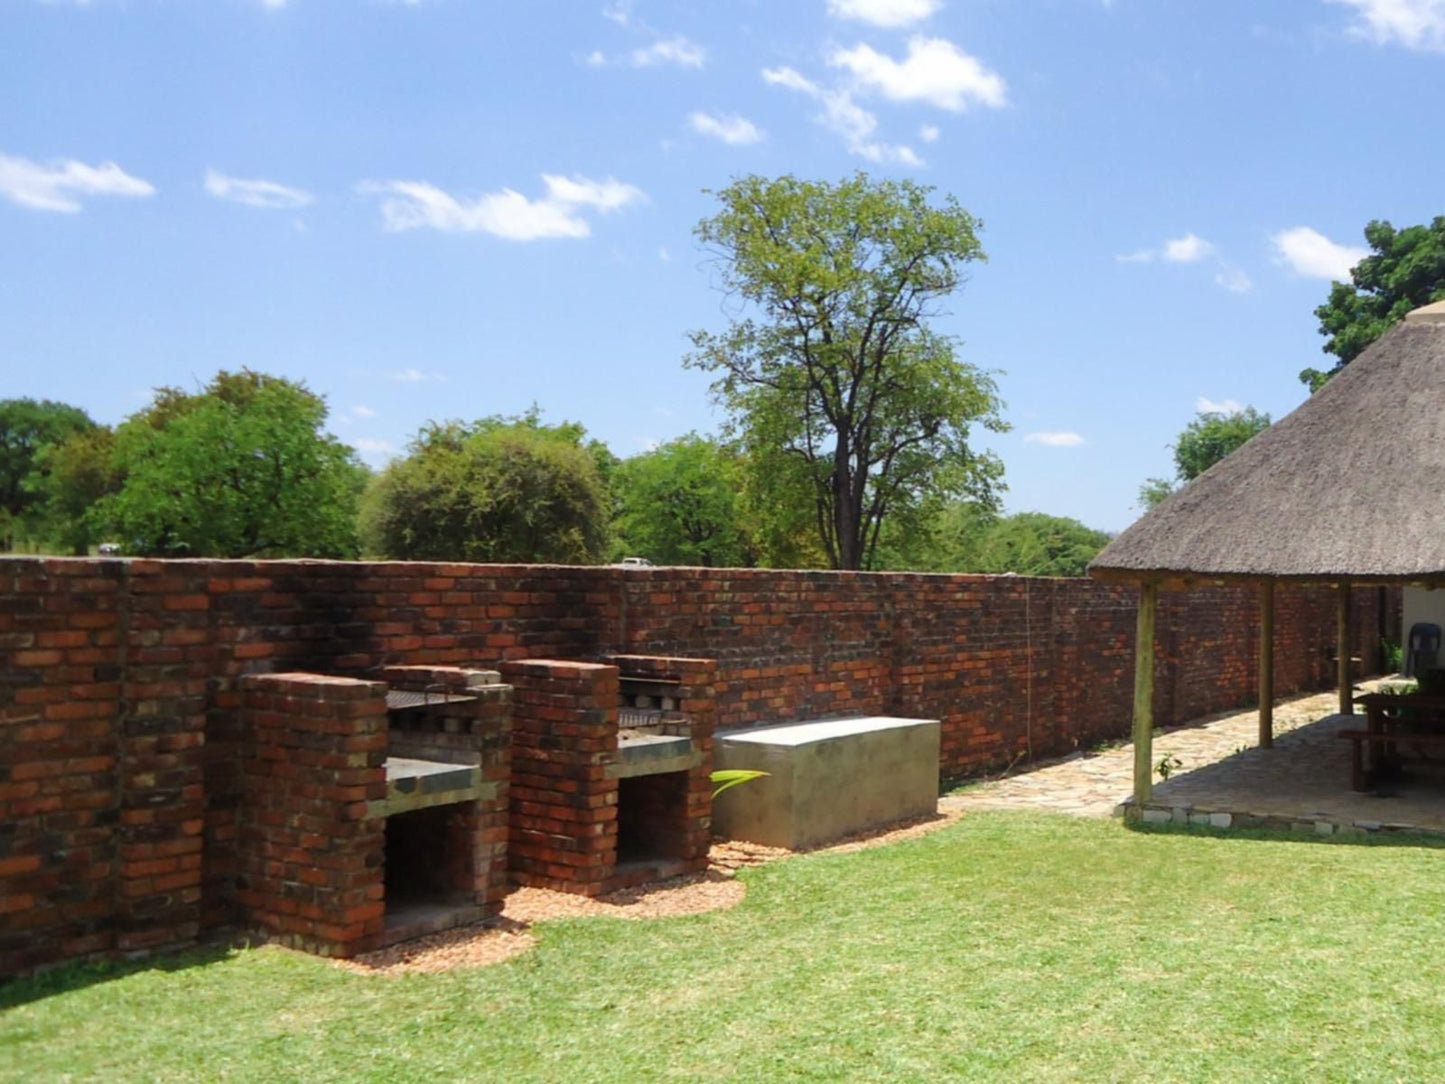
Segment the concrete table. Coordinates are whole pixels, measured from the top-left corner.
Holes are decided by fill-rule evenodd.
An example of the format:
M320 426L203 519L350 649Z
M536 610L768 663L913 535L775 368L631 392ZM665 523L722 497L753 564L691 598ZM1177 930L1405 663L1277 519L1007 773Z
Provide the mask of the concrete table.
M853 833L936 812L939 780L940 724L937 720L873 716L803 722L718 732L715 737L715 768L767 770L770 776L731 788L714 801L713 830L724 837L795 849L809 847Z

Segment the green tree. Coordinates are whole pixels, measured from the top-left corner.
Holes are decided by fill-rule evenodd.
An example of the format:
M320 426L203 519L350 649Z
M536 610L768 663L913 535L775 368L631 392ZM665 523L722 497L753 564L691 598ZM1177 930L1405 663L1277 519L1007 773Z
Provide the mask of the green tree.
M129 550L147 554L228 557L349 557L357 554L356 511L367 474L352 450L321 430L328 412L324 401L300 383L244 369L238 373L221 372L202 390L193 394L174 388L159 388L152 405L126 420L115 432L112 467L123 480L118 492L100 502L96 518Z
M1176 479L1149 478L1140 488L1139 504L1147 509L1155 506L1174 493L1178 487L1194 479L1259 433L1271 425L1271 417L1250 407L1232 412L1201 412L1181 433L1173 448L1176 471Z
M0 401L0 551L11 551L18 536L27 536L44 531L38 521L45 500L45 478L44 453L47 448L60 444L73 434L94 428L94 423L83 410L60 402L21 398Z
M1352 268L1350 283L1333 282L1327 301L1315 310L1321 333L1328 338L1322 349L1339 360L1328 372L1308 367L1300 373L1300 380L1316 391L1411 310L1445 298L1445 216L1436 216L1429 225L1418 225L1397 230L1387 221L1374 220L1363 231L1371 252Z
M597 449L583 444L584 429L575 423L543 426L535 409L522 417L491 417L469 424L455 421L429 424L410 443L406 457L392 463L375 479L364 503L361 531L368 551L387 558L492 562L593 563L606 559L610 498L602 478Z
M1088 564L1109 541L1108 534L1088 527L1077 520L1034 512L1024 512L1000 519L983 533L973 571L993 573L1013 572L1022 575L1056 577L1084 576Z
M692 433L622 462L614 474L614 489L619 507L615 526L625 552L645 556L656 563L724 567L748 566L756 562L756 551L746 533L742 504L743 488L743 465L736 453L711 439Z
M63 442L46 448L43 456L45 472L45 519L54 542L76 555L86 555L93 543L101 541L104 524L97 519L97 510L102 509L105 498L119 492L123 481L114 464L115 433L107 426L97 426L73 434Z
M738 317L724 333L696 332L687 365L716 374L712 394L729 413L729 430L745 448L753 488L767 507L809 509L822 550L833 567L855 569L872 565L885 523L919 516L931 501L966 496L988 504L1001 486L1002 467L996 457L969 447L970 426L1005 430L995 385L990 376L956 359L954 340L929 328L941 302L960 285L965 265L984 256L976 236L977 222L951 196L932 206L931 189L906 180L874 182L861 173L838 184L746 176L716 194L723 209L697 226L696 234L716 255L720 285L741 302Z

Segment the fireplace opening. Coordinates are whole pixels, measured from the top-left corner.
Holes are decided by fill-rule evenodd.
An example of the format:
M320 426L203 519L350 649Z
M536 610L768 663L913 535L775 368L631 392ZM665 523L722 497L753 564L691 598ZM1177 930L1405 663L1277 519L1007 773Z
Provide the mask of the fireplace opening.
M385 822L385 852L384 885L387 926L392 927L424 920L429 914L454 913L456 908L474 903L473 839L475 831L475 803L456 803L390 815Z
M688 857L687 818L688 771L666 773L619 779L618 806L618 844L617 859L619 864L668 862Z

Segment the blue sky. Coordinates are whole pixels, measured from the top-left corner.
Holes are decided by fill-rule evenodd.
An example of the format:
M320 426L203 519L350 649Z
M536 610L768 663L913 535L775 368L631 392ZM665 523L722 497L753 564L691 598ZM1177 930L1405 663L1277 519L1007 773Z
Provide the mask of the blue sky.
M1435 129L1445 91L1445 0L675 0L529 0L0 0L0 395L63 399L112 424L144 404L158 384L192 385L242 365L304 380L330 402L333 430L379 465L428 419L522 412L535 400L550 420L576 419L624 456L688 431L718 428L704 375L681 369L690 328L720 329L727 319L691 227L715 207L705 192L747 172L839 179L856 169L933 184L982 218L989 262L977 265L940 326L962 339L961 357L998 374L1012 432L980 435L1006 462L1007 508L1065 514L1109 530L1131 522L1140 481L1172 472L1168 444L1201 405L1247 403L1282 417L1305 396L1296 372L1325 362L1312 311L1355 257L1370 218L1411 225L1445 212L1445 141Z

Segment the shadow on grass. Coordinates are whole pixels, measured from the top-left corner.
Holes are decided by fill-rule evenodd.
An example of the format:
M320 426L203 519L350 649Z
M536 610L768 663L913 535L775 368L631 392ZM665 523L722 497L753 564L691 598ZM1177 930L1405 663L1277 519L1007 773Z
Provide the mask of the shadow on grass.
M224 962L234 956L234 947L227 944L217 944L133 960L106 960L60 964L30 976L0 980L0 1012L49 997L79 990L146 971L175 972Z
M1427 849L1445 849L1445 837L1437 834L1402 831L1347 832L1324 836L1316 832L1266 827L1220 828L1205 825L1165 824L1149 824L1124 820L1126 830L1143 835L1173 835L1249 841L1286 842L1335 846L1384 847L1403 847Z

